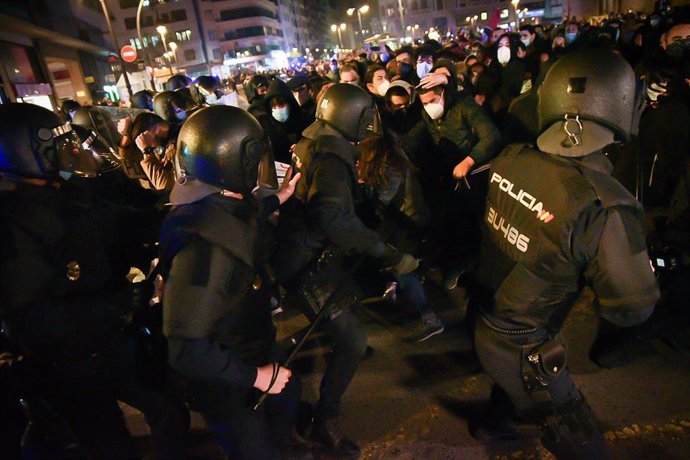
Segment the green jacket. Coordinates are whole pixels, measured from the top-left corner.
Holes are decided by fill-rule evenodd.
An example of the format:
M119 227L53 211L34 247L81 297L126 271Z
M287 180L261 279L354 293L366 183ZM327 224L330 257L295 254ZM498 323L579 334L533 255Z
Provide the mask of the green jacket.
M449 140L457 147L456 153L460 160L468 155L479 165L488 162L498 154L502 145L501 135L498 129L490 119L483 108L467 97L461 97L451 102L441 118L437 120L432 120L425 111L422 115L422 121L434 145L438 147Z

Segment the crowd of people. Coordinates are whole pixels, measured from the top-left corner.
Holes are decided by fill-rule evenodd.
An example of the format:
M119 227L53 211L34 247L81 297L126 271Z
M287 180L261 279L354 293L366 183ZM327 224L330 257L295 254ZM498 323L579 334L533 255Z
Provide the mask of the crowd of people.
M280 73L240 74L227 82L213 76L172 76L162 92L140 91L130 99L131 112L116 120L103 108L64 101L58 114L27 104L0 105L0 162L2 371L12 375L3 382L3 408L14 422L2 441L7 454L39 459L70 450L88 458L137 458L137 453L116 401L123 401L144 412L157 458L184 458L190 409L199 412L230 458L313 458L319 449L334 457L357 458L361 449L337 427L341 401L367 351L366 331L353 310L363 298L356 274L371 265L419 312L420 326L407 340L420 343L444 332L445 326L426 296L425 273L442 273L440 288L450 291L462 284L469 292L468 322L479 360L496 384L491 396L502 423L481 428L511 437L509 419L536 420L544 430L543 444L559 458L608 458L609 452L585 400L568 373L559 329L586 281L597 297L594 308L611 327L632 327L648 321L660 296L644 242L651 224L642 220L643 207L652 213L656 227L687 229L690 163L690 11L680 10L609 17L596 25L572 19L553 27L526 23L514 31L496 28L398 48L359 52ZM312 442L296 442L293 434L300 404L299 378L285 364L286 352L276 343L272 312L293 308L319 327L331 346L318 399L301 434ZM659 322L687 328L687 317L669 307ZM607 349L597 357L603 366L611 356ZM688 249L682 236L673 243Z

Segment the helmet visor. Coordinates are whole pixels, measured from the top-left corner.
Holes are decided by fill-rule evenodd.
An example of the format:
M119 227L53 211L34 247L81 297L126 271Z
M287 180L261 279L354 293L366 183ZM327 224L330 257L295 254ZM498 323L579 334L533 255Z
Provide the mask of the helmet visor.
M277 176L273 151L270 142L267 138L265 143L265 147L261 156L258 167L257 184L258 187L266 189L277 189L279 186Z
M100 175L111 172L120 168L121 164L121 159L107 143L103 138L92 132L90 132L88 138L82 142L82 147L86 152L90 153L96 164L97 168L97 175Z
M58 165L61 175L68 177L74 175L80 177L98 177L98 167L95 160L89 151L84 149L80 140L75 131L73 131L70 124L67 123L50 130L57 154ZM41 139L43 142L49 139Z

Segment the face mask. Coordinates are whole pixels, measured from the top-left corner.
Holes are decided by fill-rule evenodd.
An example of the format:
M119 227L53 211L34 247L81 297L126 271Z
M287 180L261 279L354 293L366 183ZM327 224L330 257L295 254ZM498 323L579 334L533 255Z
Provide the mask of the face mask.
M211 93L205 97L205 100L207 104L212 105L216 103L217 103L218 99L217 95L215 93Z
M416 68L417 74L420 79L427 75L431 69L432 68L432 64L425 62L422 62L418 63Z
M179 121L184 121L187 117L187 112L185 111L179 111L175 113L175 118Z
M444 106L440 103L430 103L424 105L424 109L432 120L436 120L440 118L443 114L444 110Z
M403 62L399 64L399 69L400 73L402 76L406 76L410 74L412 70L412 66L408 63Z
M686 39L680 40L667 45L666 52L668 56L676 60L681 60L689 48L690 50L690 39Z
M287 107L283 107L279 108L273 108L272 110L272 114L273 118L282 123L286 122L289 116L289 108Z
M384 97L390 86L390 82L387 80L385 80L377 86L376 87L377 91L380 96Z
M508 63L510 60L511 56L511 52L509 47L505 46L503 47L498 48L497 53L497 58L499 63L503 65Z
M577 37L577 33L575 32L567 32L569 33L565 33L565 39L567 43L567 44L571 44L575 41Z
M531 41L528 37L527 39L521 39L521 42L526 46L524 47L529 47L531 43Z
M656 27L660 24L660 20L655 18L656 19L651 19L650 22L651 27Z

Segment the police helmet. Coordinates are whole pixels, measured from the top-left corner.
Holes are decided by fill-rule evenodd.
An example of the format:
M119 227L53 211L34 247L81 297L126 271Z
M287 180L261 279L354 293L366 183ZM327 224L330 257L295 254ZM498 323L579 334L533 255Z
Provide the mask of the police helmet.
M73 100L65 100L60 107L60 111L65 121L69 121L72 119L72 115L82 106L79 103Z
M316 111L316 119L321 120L340 132L348 141L358 142L368 135L382 133L380 118L377 107L372 97L362 88L348 84L340 83L334 85L327 90L321 99Z
M192 82L191 78L185 75L177 74L170 77L167 81L165 85L166 90L171 91L178 90L176 89L187 87Z
M72 123L85 127L96 133L108 142L109 146L115 146L119 145L122 136L117 130L116 124L107 112L105 108L101 108L93 106L85 106L80 108L75 112Z
M0 174L7 177L14 177L48 179L56 179L70 176L74 174L87 177L97 176L97 166L93 157L82 149L80 140L69 122L63 124L56 114L40 106L26 103L0 104Z
M192 97L197 104L204 104L207 102L207 98L213 94L218 97L216 91L220 88L221 84L219 79L212 76L204 75L197 78L190 87Z
M187 116L187 111L189 108L189 102L182 93L175 91L164 91L155 96L153 103L154 108L154 112L164 120L173 123L184 121Z
M641 82L636 79L633 70L623 57L607 49L589 48L572 52L559 59L548 72L543 83L538 90L538 110L541 135L536 142L542 151L568 157L578 157L587 155L601 149L615 140L626 141L635 133L641 112L643 91Z
M134 108L144 109L149 110L153 110L153 105L154 93L149 90L142 90L133 94L131 105Z
M178 181L183 185L187 179L196 179L207 184L227 190L242 193L249 196L256 185L267 188L277 188L276 172L270 142L259 122L246 111L231 106L215 105L196 112L185 122L179 133L176 152L179 171Z

